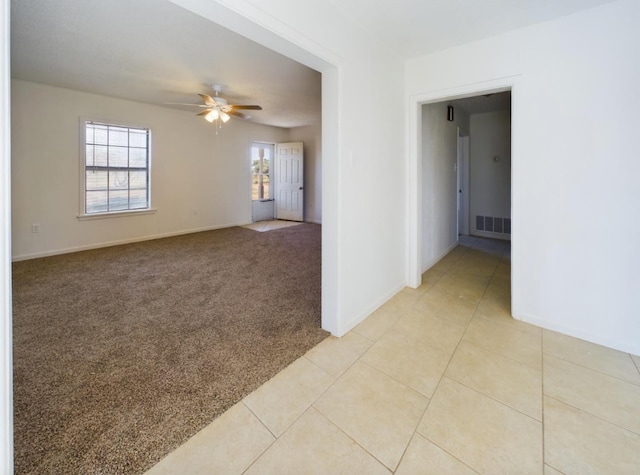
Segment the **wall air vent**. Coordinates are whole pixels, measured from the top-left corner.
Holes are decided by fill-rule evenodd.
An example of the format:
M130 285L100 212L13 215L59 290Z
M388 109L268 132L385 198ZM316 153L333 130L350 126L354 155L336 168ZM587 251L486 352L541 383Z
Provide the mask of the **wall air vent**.
M476 230L481 231L502 234L511 234L511 218L483 216L476 216Z

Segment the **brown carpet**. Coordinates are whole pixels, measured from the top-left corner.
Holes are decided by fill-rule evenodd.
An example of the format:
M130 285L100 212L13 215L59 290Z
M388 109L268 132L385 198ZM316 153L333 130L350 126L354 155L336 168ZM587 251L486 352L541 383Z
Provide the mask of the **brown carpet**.
M321 252L320 225L306 224L262 233L238 227L14 263L14 356L15 474L99 474L142 473L235 403L328 336L320 327Z

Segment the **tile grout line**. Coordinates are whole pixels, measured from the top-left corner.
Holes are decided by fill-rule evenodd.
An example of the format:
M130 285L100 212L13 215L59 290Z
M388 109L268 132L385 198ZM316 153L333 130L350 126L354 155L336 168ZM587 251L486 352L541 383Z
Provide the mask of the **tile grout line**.
M370 351L372 347L386 335L393 327L413 306L409 309L404 311L400 314L393 313L391 314L397 317L391 325L363 352L358 357L343 374L357 362L359 361L371 368L389 377L398 383L428 399L425 409L418 420L418 425L422 418L429 404L432 399L410 387L404 383L399 381L381 370L372 366L361 360L364 355ZM410 443L416 433L415 427L407 445L404 448L395 468L390 468L353 439L355 443L376 460L384 467L389 469L391 473L395 473L402 461ZM318 409L315 409L319 412L333 424L333 422ZM336 426L341 432L345 433L340 427ZM435 281L429 288L430 289L435 285ZM442 277L442 276L436 280L437 283ZM360 335L363 337L369 339L363 335ZM348 434L344 434L351 438ZM418 300L418 296L415 300Z
M391 377L384 372L372 366L361 360L361 359L375 344L378 341L384 336L391 327L389 327L378 340L374 341L370 340L362 335L359 335L373 343L353 361L334 381L323 393L319 395L303 413L312 408L338 430L374 459L384 467L390 470L393 474L397 469L402 459L403 454L396 465L395 469L389 467L365 447L332 421L330 417L325 414L318 408L314 406L315 402L323 395L358 362L359 362L381 373L390 377L395 381L420 395L429 399L428 397ZM316 364L312 361L310 362L315 365ZM296 420L303 415L301 414ZM406 451L406 446L404 450Z
M562 475L566 475L565 472L564 472L560 470L556 467L550 464L546 463L544 463L543 468L544 470L544 465L548 466L552 468L558 472Z
M637 432L626 427L624 427L614 422L610 421L606 419L601 416L594 414L584 409L577 407L572 404L568 402L558 398L550 395L546 395L547 398L552 399L562 404L570 407L575 410L579 412L590 416L601 421L616 427L624 431L635 435L640 437L640 431Z
M352 441L366 453L392 473L396 471L401 462L405 452L409 444L404 448L403 452L396 465L395 468L390 468L382 461L336 424L325 414L318 408L314 406L315 402L323 395L358 362L359 362L389 377L399 384L430 400L427 396L388 375L379 369L372 366L364 361L361 361L362 357L390 330L393 325L391 325L377 340L373 341L363 335L359 334L362 337L372 342L365 351L360 354L340 375L336 377L332 384L327 387L311 404L303 413L312 408L316 411L340 432ZM400 319L403 315L393 314L397 317L396 321ZM310 362L319 367L319 366L309 359ZM301 414L296 420L303 415Z
M418 427L424 418L429 407L443 379L444 378L452 360L470 324L474 317L477 310L478 302L471 319L467 323L464 330L450 356L440 378L435 386L432 394L414 429L413 435L410 440L417 434L421 436L423 435L417 432ZM456 455L449 454L465 466L469 466L464 461L460 460ZM447 275L452 269L448 269L441 277L438 281ZM441 447L426 437L425 438L438 447ZM403 457L408 447L408 443L403 453ZM486 294L486 289L489 284L487 283L483 296ZM446 454L450 452L445 450ZM477 472L472 466L471 468ZM400 462L401 464L402 459L401 457Z
M302 358L322 371L332 378L334 380L323 391L319 393L305 409L284 429L280 435L274 434L258 415L245 403L246 397L241 400L242 403L251 413L266 429L274 438L271 444L255 458L252 462L243 472L244 473L268 450L312 407L320 413L318 409L313 406L315 402L331 388L346 372L352 365L339 376L334 376L319 366L314 362L307 358L305 354L298 359ZM322 416L328 419L323 413Z
M432 400L440 385L459 346L462 341L467 330L477 311L479 305L486 293L490 283L496 272L500 259L498 259L498 262L494 268L492 273L486 285L483 293L476 303L472 316L464 326L464 330L452 352L448 359L447 363L430 397L427 396L390 376L395 381L402 385L427 398L428 400L424 410L418 419L408 443L405 447L396 467L391 471L394 473L396 472L401 463L412 440L418 435L424 438L434 445L453 457L453 458L477 473L478 472L456 456L450 453L423 435L417 432L419 426L425 415ZM452 272L453 264L444 271L442 271L442 275L434 282L431 285L422 295L426 294L430 290L448 274ZM377 341L390 331L393 326L403 315L399 315L394 324L387 328ZM357 359L359 360L370 350L367 350ZM456 257L454 263L460 260L460 257ZM386 375L386 373L376 368L375 369ZM363 365L368 363L362 361ZM466 248L468 246L461 246ZM406 309L404 313L408 311ZM442 320L446 320L439 317Z
M480 303L485 296L490 285L491 280L495 277L495 271L494 271L479 302L478 303L471 319L467 325L458 343L455 348L442 376L441 379L445 377L473 391L494 401L519 413L538 423L542 424L542 421L539 420L506 403L494 398L451 377L446 375L446 373L453 358L463 340L468 328L473 320L477 317L482 318L480 315L476 316L477 309ZM469 344L484 349L493 353L511 360L533 369L538 369L531 366L492 350L467 342ZM439 383L434 391L435 395ZM542 347L541 349L541 359L542 357Z
M446 375L452 360L458 350L461 343L462 343L470 325L477 318L482 316L476 314L480 304L486 295L491 282L495 278L498 267L503 258L502 254L491 275L482 295L476 304L474 311L471 318L467 323L463 332L458 342L451 355L443 372L423 413L414 431L413 438L416 434L423 436L417 432L418 427L424 418L433 398L441 384L442 380L446 377L457 383L462 385L475 392L511 409L521 414L542 425L540 421L504 403L482 393ZM478 473L475 469L467 464L454 454L452 454L425 436L423 437L427 440L443 450L461 463ZM509 276L509 285L511 288L511 280ZM444 277L450 270L449 270L441 277ZM543 467L544 469L544 460Z
M493 354L504 358L516 363L518 363L529 368L538 371L542 369L534 366L525 362L521 361L503 353L496 351L492 348L488 348L480 345L476 343L467 341L466 344L470 345L475 347L489 352ZM481 315L479 318L483 318ZM525 333L527 332L522 332Z
M417 435L421 435L417 431L417 429L423 419L437 389L443 376L441 376L438 381L438 382L435 386L433 391L431 397L423 396L428 398L427 403L419 418L417 418L417 421L413 429L413 431L406 446L405 446L401 456L396 467L392 471L392 473L395 473L401 464L404 457L409 446L411 442L415 437ZM427 291L431 289L451 271L449 267L446 271L439 271L443 274L433 282ZM446 370L455 350L455 348L448 361L444 371L443 370L443 375ZM404 383L397 382L405 386L410 389L412 389ZM385 334L391 329L392 326L386 329ZM426 270L428 271L423 272L422 276L423 275L431 269ZM402 317L400 316L394 324ZM423 394L416 391L419 394ZM457 457L456 460L460 460ZM425 292L423 295L427 293ZM396 381L394 377L394 381ZM385 374L387 373L382 373Z
M414 431L411 438L404 451L396 468L392 473L396 473L397 469L399 468L409 446L416 436L424 438L424 439L452 457L452 458L456 460L468 468L475 473L480 474L477 470L469 465L465 462L460 459L455 455L439 445L424 435Z
M276 438L251 464L244 473L272 446L310 409L314 410L329 423L337 429L341 433L382 465L383 467L388 468L387 466L364 447L338 426L326 415L318 408L314 404L337 383L339 379L345 375L375 343L374 340L371 345L346 368L340 375L336 376L329 373L324 369L304 355L300 356L305 359L310 363L326 373L334 379L332 383L327 386L304 410L300 415L295 418L279 436L274 435L269 429L255 413L248 408L267 430ZM366 336L359 335L371 342Z
M334 427L341 433L350 440L362 450L383 466L383 467L389 469L393 473L395 469L390 469L388 466L361 444L337 425L326 415L318 408L312 406L313 409L330 424Z
M272 442L252 460L250 464L243 470L242 469L242 474L246 473L257 461L259 459L278 441L279 437L274 434L264 423L261 418L257 416L251 408L245 403L244 398L241 402L243 405L258 421L274 438Z
M512 410L528 418L537 423L542 424L541 420L535 418L519 409L514 407L507 403L499 400L492 396L486 394L481 391L453 378L454 377L446 376L450 380L476 393Z
M625 383L629 384L633 386L640 387L640 382L635 382L629 381L620 377L586 365L567 359L563 357L548 353L543 351L543 357L545 356L553 358L564 362L579 368L585 369L616 380Z

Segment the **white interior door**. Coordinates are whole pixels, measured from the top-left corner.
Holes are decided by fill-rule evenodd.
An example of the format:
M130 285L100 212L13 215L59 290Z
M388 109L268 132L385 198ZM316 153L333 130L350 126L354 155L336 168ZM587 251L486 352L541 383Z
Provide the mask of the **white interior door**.
M295 221L303 221L304 216L304 167L303 146L303 142L287 143L277 144L276 149L276 180L275 184L276 192L276 218L279 219Z

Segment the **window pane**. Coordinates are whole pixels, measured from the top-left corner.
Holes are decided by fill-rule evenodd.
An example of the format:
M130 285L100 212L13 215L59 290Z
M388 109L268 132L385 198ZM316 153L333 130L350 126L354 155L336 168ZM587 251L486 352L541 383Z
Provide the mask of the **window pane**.
M109 173L109 190L124 190L128 189L129 183L129 175L128 171L110 170Z
M108 141L108 135L107 131L108 129L106 126L94 124L93 128L94 130L94 144L107 145Z
M97 171L87 170L85 179L86 181L86 190L88 191L107 190L108 178L108 173L105 171Z
M129 176L129 183L130 189L147 189L147 171L130 171Z
M85 166L91 166L95 163L93 163L94 159L94 146L92 145L86 145L85 148Z
M258 200L260 199L259 190L259 175L257 174L252 174L252 200Z
M108 164L108 152L107 154L108 148L105 146L94 146L94 158L90 165L95 166L102 166L106 167Z
M129 135L128 133L128 129L124 128L110 127L109 130L109 145L124 146L128 146L128 139Z
M86 214L104 212L108 211L107 202L108 195L106 191L86 191Z
M139 209L147 207L147 193L146 189L144 190L132 190L130 193L130 206L129 204L130 209Z
M147 153L146 149L136 148L129 148L129 167L141 168L147 166Z
M85 143L87 144L91 143L92 145L94 142L94 126L90 124L87 124L85 128Z
M140 147L146 149L147 145L147 130L129 130L129 141L130 139L129 145L132 147Z
M251 148L251 160L250 164L251 168L252 186L252 200L265 200L272 199L270 185L271 160L273 153L273 147L266 144L260 144L254 143Z
M126 189L123 191L111 191L109 194L109 211L127 210L129 207L128 197L129 193Z
M109 167L128 167L128 148L124 147L109 147Z

